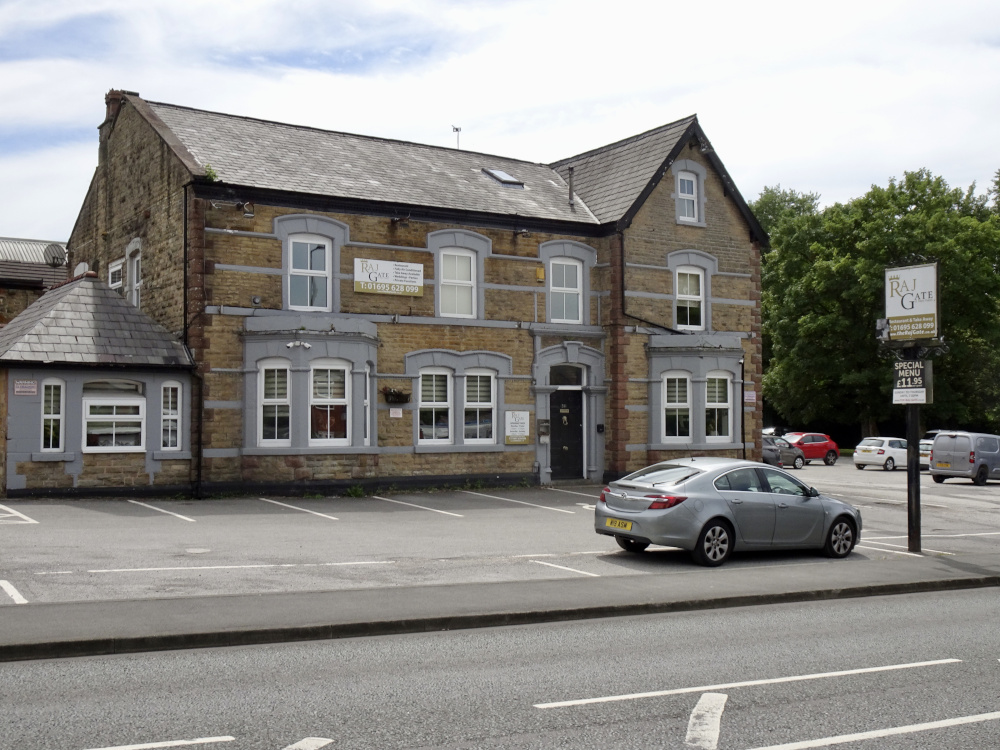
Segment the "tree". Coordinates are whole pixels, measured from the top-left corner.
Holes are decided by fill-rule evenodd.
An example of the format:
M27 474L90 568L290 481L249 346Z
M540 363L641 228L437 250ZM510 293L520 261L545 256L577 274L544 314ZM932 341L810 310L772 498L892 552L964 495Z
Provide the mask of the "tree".
M773 233L781 223L803 215L815 214L818 210L819 194L813 193L802 193L792 190L782 190L780 184L773 187L768 186L763 189L757 200L750 203L750 207L752 211L764 230L769 234Z
M894 414L891 402L892 366L881 354L875 336L875 321L884 316L884 268L937 261L942 334L951 350L934 362L934 403L922 412L933 425L1000 428L1000 216L991 212L985 197L949 188L943 179L923 170L909 173L850 202L778 221L762 271L762 327L772 355L763 380L765 398L789 422L861 423L866 433L876 434L876 423Z

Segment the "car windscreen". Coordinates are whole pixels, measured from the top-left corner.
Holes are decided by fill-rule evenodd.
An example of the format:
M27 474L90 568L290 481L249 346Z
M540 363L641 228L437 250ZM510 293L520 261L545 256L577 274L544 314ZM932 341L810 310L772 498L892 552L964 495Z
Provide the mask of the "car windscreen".
M621 482L637 482L645 484L666 485L677 484L701 473L700 469L690 466L667 464L657 464L638 471L623 478Z

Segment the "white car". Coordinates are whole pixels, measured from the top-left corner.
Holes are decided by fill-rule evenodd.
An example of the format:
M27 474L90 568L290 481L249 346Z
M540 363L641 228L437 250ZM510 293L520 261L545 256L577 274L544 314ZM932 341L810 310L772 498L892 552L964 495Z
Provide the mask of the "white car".
M880 466L885 470L889 471L893 470L898 466L906 467L907 459L907 443L903 439L888 437L870 437L862 440L855 449L854 456L854 463L857 470L862 470L866 466Z

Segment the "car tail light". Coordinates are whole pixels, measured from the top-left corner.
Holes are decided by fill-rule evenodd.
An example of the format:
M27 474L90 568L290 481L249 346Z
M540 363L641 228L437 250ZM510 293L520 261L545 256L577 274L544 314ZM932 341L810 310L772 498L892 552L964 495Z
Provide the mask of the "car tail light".
M674 507L688 498L686 496L666 495L647 495L646 498L652 500L648 510L667 509Z
M611 490L607 487L606 487L602 489L602 491L599 500L600 503L605 503L606 505L606 498L605 493L607 493Z
M885 449L879 449L877 453L879 454L877 455L883 455L885 451L883 450Z
M975 453L974 451L970 451L969 458L969 463L971 464L975 464Z
M928 454L928 459L929 461L933 461L933 450L931 449Z

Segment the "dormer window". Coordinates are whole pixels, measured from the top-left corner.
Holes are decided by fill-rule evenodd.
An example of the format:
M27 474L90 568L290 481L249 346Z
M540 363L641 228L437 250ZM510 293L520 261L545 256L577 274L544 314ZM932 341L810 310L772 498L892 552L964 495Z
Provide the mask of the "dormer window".
M524 185L523 181L519 180L503 170L496 168L484 168L481 170L505 187L519 189L523 189Z

